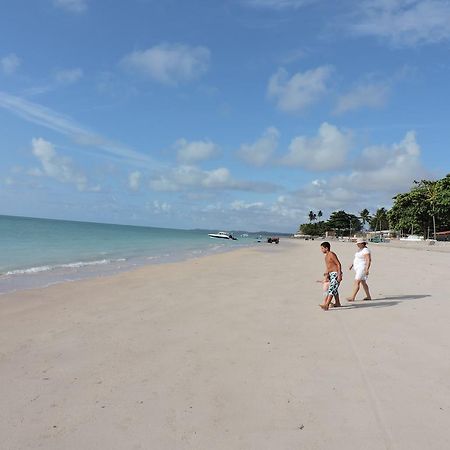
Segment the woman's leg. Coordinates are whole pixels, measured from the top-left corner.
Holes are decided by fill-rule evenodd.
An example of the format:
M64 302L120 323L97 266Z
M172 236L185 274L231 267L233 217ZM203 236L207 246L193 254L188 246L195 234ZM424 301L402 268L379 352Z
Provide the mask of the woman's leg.
M367 296L363 299L366 300L371 300L371 296L369 291L369 287L366 281L365 280L361 280L361 283L366 295Z
M347 301L354 301L358 292L360 288L360 286L361 280L355 280L354 282L352 295L349 297L347 297Z

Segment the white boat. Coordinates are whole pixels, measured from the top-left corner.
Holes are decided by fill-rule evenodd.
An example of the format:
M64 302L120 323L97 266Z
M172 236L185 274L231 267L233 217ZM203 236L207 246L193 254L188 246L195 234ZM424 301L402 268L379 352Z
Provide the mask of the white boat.
M217 232L219 233L211 233L207 235L212 238L225 239L237 240L237 238L233 237L231 233L222 231Z

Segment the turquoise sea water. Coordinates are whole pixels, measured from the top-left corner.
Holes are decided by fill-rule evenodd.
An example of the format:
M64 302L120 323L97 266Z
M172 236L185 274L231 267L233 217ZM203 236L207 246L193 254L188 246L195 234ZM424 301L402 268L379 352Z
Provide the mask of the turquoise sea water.
M256 242L255 236L241 237L236 241L213 239L209 238L206 230L183 230L80 222L7 216L0 216L0 293L34 287L40 287L59 282L115 273L147 264L161 263L192 258L252 245Z

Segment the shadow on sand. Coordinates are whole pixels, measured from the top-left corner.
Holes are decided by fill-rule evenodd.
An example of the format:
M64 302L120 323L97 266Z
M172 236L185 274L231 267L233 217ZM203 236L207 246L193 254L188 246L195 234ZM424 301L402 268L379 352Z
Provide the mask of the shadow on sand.
M432 297L431 296L430 294L424 294L420 295L411 295L391 296L387 296L374 299L375 300L413 300L420 299L428 297Z
M377 308L393 306L397 305L406 300L414 300L426 298L432 296L428 294L422 295L410 295L392 296L388 296L376 298L368 301L357 301L353 303L349 304L344 304L338 308L330 308L330 310L340 310L362 308L372 307L373 308Z

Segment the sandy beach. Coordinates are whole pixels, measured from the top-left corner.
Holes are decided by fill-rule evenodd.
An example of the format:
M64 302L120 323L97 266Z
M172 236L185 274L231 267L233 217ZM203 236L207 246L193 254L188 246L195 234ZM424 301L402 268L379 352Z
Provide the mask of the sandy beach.
M367 302L359 301L325 312L318 307L323 298L319 281L325 267L319 241L304 242L282 239L279 245L262 244L258 247L171 264L151 266L109 277L74 282L0 296L1 385L0 436L2 449L199 449L203 450L384 449L450 449L450 327L449 273L450 255L447 247L371 245L373 261L369 283L374 300ZM356 246L350 243L331 242L345 269L340 297L350 295L353 275L348 271Z

